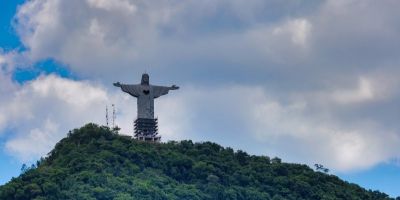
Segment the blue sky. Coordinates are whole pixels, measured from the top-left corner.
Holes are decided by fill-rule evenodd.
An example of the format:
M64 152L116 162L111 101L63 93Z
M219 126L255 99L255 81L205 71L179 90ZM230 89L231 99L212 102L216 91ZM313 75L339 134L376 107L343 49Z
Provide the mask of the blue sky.
M2 9L0 21L1 25L1 37L0 44L3 49L13 49L21 45L20 44L18 37L15 32L13 28L11 26L11 21L13 16L15 15L17 7L16 5L23 3L25 1L19 0L15 1L2 1Z
M0 184L7 182L13 176L18 176L22 163L31 163L47 153L69 130L89 122L104 123L104 106L117 104L117 121L125 134L131 134L131 121L135 116L135 101L111 86L112 82L134 83L139 81L141 73L148 72L153 83L167 85L178 84L182 89L156 101L156 108L163 140L191 139L195 141L209 140L259 155L279 156L285 161L310 164L320 163L331 169L332 173L346 180L374 190L379 190L394 196L400 196L400 191L396 188L400 183L399 150L400 140L399 111L400 89L400 61L396 52L400 51L398 2L389 0L378 3L372 0L280 1L186 1L150 2L135 0L99 0L43 1L33 0L27 1L1 1L0 24L0 113Z

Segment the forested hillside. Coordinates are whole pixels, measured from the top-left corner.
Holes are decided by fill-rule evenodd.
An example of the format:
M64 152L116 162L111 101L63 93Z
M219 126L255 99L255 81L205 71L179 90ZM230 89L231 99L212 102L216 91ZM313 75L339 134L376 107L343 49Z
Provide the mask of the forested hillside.
M113 199L240 199L254 200L259 199L327 199L356 199L363 200L390 199L386 194L376 191L368 191L356 185L341 180L336 176L314 171L306 165L283 163L278 158L272 159L266 156L253 156L241 151L235 151L210 142L196 143L188 141L161 143L145 143L136 141L127 136L122 136L106 127L101 127L94 124L89 124L81 128L71 131L66 138L62 139L49 154L34 167L26 170L18 177L13 179L8 183L0 187L0 199Z

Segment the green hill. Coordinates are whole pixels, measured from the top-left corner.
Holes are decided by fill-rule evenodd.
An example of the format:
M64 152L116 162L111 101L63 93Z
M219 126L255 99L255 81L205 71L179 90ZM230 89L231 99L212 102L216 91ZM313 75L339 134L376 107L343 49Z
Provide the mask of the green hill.
M68 136L60 141L50 153L35 166L26 170L17 178L0 187L0 199L118 199L247 199L251 200L262 199L328 199L358 199L363 200L374 199L390 199L386 194L376 191L365 190L357 185L346 182L333 175L329 175L315 171L305 165L297 164L281 163L280 159L271 159L266 156L253 156L241 151L235 151L210 142L198 143L188 141L161 143L145 143L134 140L127 136L121 136L105 127L100 127L94 124L89 124L81 128L69 132Z

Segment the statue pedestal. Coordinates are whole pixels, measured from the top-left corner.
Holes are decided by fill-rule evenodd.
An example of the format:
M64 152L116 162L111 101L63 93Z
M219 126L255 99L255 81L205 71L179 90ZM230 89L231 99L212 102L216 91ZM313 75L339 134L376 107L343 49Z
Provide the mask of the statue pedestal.
M135 139L143 141L156 142L160 142L161 138L162 137L158 136L158 119L151 119L143 118L139 118L134 121L134 123Z

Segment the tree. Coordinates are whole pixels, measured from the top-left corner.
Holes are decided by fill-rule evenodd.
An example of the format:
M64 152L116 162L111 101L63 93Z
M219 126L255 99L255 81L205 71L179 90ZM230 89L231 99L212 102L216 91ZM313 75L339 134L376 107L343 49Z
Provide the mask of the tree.
M314 164L314 165L316 169L316 171L320 171L326 173L330 172L329 171L329 169L324 167L322 164Z
M318 172L327 168L319 164L317 172L305 165L284 163L281 159L276 157L270 160L267 156L251 156L243 151L234 152L232 148L225 148L213 142L195 143L188 141L161 143L147 143L134 140L130 137L120 136L107 127L101 127L94 124L88 124L81 128L72 130L67 137L58 142L53 150L35 166L27 167L25 163L21 169L22 174L8 183L0 187L0 199L46 199L50 200L63 199L190 199L198 200L207 199L238 199L245 200L278 199L348 199L383 200L391 199L385 194L378 191L366 190L355 184L350 184L341 180L337 177Z

